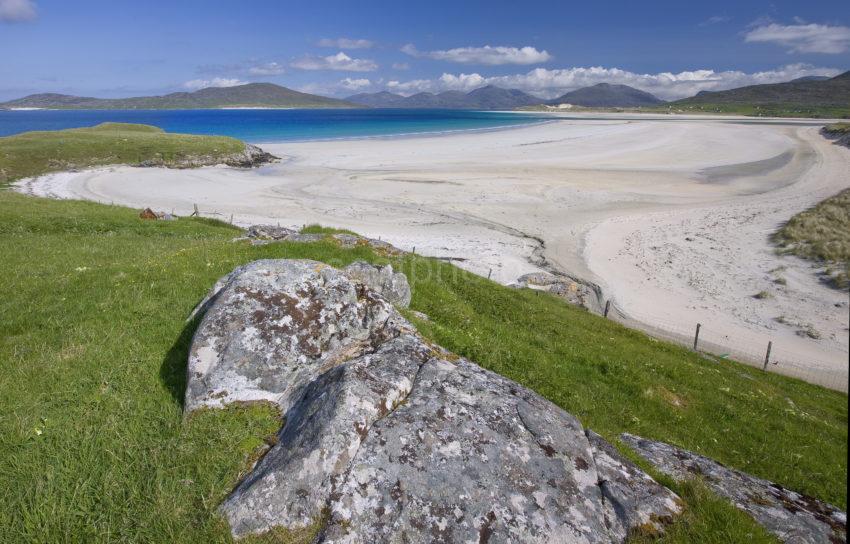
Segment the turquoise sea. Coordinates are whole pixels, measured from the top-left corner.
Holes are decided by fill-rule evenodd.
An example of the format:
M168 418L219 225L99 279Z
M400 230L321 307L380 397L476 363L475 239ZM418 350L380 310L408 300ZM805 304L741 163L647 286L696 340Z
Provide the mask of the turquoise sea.
M253 143L396 136L401 135L491 129L541 122L546 119L535 114L452 110L374 109L339 110L331 109L324 110L235 109L231 110L60 110L0 111L0 137L35 130L54 130L90 126L105 122L119 122L151 124L170 132L232 136Z

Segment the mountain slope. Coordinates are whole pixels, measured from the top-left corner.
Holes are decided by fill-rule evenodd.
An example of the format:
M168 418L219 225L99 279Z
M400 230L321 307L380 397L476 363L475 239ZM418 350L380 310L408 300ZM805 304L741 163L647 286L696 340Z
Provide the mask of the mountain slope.
M681 107L693 109L699 106L715 106L723 110L739 107L767 108L771 110L798 109L803 113L819 109L850 113L850 71L825 80L806 79L774 84L753 85L729 90L712 92L704 91L692 97L669 103L673 107Z
M106 109L208 109L228 107L332 108L356 107L355 105L341 100L303 93L270 83L253 83L231 87L211 87L192 92L178 92L160 96L107 99L74 96L50 93L32 95L0 104L0 108Z
M426 92L419 93L406 97L384 91L376 93L363 93L346 98L347 101L372 107L393 108L424 108L463 109L512 109L518 107L541 103L542 100L516 89L504 89L494 86L486 86L467 93L456 91L447 91L437 94Z
M629 86L617 84L600 83L595 85L578 89L565 94L549 102L554 105L563 104L569 104L586 107L630 107L655 106L664 102L651 94Z

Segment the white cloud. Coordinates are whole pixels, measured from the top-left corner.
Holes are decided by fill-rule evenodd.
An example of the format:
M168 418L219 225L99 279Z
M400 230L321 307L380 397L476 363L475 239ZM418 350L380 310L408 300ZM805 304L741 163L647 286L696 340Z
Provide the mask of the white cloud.
M340 52L335 55L324 57L306 56L291 63L292 67L304 70L333 70L342 71L365 72L377 70L378 66L374 61L366 59L358 59L352 58L343 52Z
M420 51L412 44L408 44L401 48L402 52L415 57L422 57L459 63L489 65L517 64L522 65L535 64L547 62L553 58L547 51L538 51L535 47L527 46L521 48L500 46L465 47L446 50Z
M488 77L475 73L454 75L446 73L436 79L420 79L408 81L389 81L386 85L387 90L407 95L425 91L438 92L449 90L469 90L486 85L494 85L505 88L516 88L544 98L554 98L575 89L600 83L625 84L651 93L663 99L671 100L691 96L702 90L715 91L750 85L782 82L805 76L816 75L834 76L841 72L836 69L815 67L807 64L792 64L768 71L749 73L738 71L717 71L706 69L672 73L640 74L616 68L592 67L577 67L565 69L550 69L537 68L523 74Z
M246 84L248 82L233 78L214 78L209 80L203 79L196 79L185 82L182 86L188 89L199 89L211 87L229 87Z
M31 0L0 0L0 21L9 22L16 22L32 20L37 17L36 4Z
M774 43L787 47L789 52L808 53L826 53L835 54L842 53L850 49L850 27L844 26L834 26L818 24L806 24L798 19L798 24L788 25L766 22L757 23L754 27L745 33L745 42Z
M391 67L395 70L406 70L410 69L410 65L407 63L393 63Z
M365 89L371 86L372 82L368 79L364 78L355 79L349 78L345 78L339 82L339 86L346 90L357 91Z
M271 62L260 65L248 67L248 73L252 75L265 76L279 75L285 73L285 69L284 66L276 62Z
M320 40L316 43L320 47L343 49L367 49L374 46L374 42L364 39L351 39L342 37L333 39L325 38Z

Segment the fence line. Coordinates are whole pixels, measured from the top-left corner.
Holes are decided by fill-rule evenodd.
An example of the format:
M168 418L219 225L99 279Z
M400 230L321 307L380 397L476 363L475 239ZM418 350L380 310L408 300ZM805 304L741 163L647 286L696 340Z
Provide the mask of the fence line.
M720 334L712 330L710 325L694 323L690 325L645 315L635 312L626 312L611 301L608 317L628 327L640 330L654 337L693 348L696 340L696 350L722 358L727 358L771 372L782 374L839 391L848 392L848 368L836 368L835 364L812 355L802 354L786 348L777 342L770 341L760 346L751 341L745 341Z

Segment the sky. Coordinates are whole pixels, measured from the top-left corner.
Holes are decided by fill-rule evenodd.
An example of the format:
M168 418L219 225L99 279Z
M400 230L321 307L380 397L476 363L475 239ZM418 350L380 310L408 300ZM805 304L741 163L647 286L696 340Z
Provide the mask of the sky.
M669 100L689 96L701 90L717 90L752 84L784 81L808 75L835 75L850 69L850 0L766 1L621 1L569 2L564 0L482 1L381 1L145 0L0 0L0 101L46 91L98 97L140 96L264 81L311 93L342 97L361 92L388 91L408 95L423 91L468 90L490 84L522 90L549 99L577 88L602 82L628 84Z

